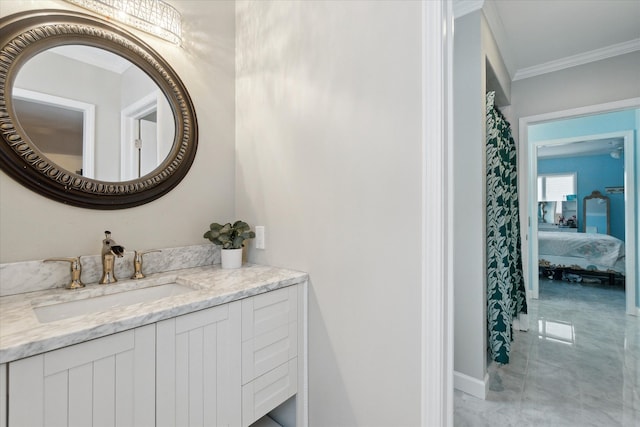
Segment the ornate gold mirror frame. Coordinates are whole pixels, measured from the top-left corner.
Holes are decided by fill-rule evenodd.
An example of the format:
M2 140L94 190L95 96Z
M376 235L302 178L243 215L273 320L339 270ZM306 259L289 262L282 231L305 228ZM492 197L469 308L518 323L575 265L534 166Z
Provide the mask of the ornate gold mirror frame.
M44 196L69 205L93 209L121 209L137 206L159 198L175 187L185 176L192 164L196 153L198 133L195 110L185 87L178 76L164 59L144 42L131 34L110 23L82 13L56 10L39 10L12 15L0 18L0 168L24 186ZM172 147L166 159L154 170L141 178L122 182L110 182L91 179L61 168L43 154L31 140L18 121L12 101L13 85L17 74L23 64L35 55L47 49L64 45L83 45L107 50L128 60L144 71L158 86L169 102L175 123L175 135ZM114 138L113 144L119 144L119 136Z

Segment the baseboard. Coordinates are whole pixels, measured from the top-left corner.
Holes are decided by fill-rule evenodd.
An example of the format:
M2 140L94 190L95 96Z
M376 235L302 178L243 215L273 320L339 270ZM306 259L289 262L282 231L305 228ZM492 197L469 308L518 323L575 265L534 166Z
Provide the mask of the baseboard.
M454 388L463 392L484 400L487 394L489 381L489 377L488 373L485 373L484 380L480 380L462 373L454 371Z

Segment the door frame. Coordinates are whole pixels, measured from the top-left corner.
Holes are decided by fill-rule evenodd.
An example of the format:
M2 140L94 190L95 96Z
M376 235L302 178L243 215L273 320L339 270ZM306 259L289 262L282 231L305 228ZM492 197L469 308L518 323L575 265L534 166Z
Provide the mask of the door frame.
M138 129L137 120L145 116L154 111L157 111L159 91L154 91L122 109L121 114L121 130L120 151L121 155L120 162L120 179L125 181L139 178L137 175L137 164L138 152L134 142L138 137ZM160 159L159 164L165 159ZM160 138L157 136L156 141Z
M80 112L83 116L83 141L82 154L83 160L82 164L83 172L83 176L90 178L95 179L95 162L94 160L96 143L95 136L96 109L95 105L72 99L20 88L13 88L13 97L17 99L21 99L45 105L53 106L58 108Z
M453 144L453 4L450 0L444 1L421 0L421 39L422 45L421 60L422 78L421 181L421 276L420 280L421 296L421 352L420 380L421 426L453 427L453 316L452 249L453 224L449 219L453 204L453 177L451 152Z
M522 258L525 265L525 282L528 296L535 299L539 298L539 286L537 270L538 244L537 238L528 239L528 236L537 236L537 222L532 220L535 203L532 199L536 193L536 180L532 177L537 176L537 147L551 141L542 141L530 144L528 140L528 129L529 125L593 115L623 110L640 108L640 97L630 99L525 117L519 118L519 151L522 155L520 167L524 173L520 175L521 188L526 184L527 196L520 208L520 214L524 224L529 224L528 229L522 241L526 241L527 255ZM635 151L633 131L622 131L611 133L625 138L625 219L626 279L628 284L631 277L632 286L626 286L626 314L639 315L640 311L635 305L637 281L636 264L636 239L635 220L636 216L635 183L637 172L634 167ZM560 139L551 143L560 143ZM568 138L563 141L567 142L572 138Z

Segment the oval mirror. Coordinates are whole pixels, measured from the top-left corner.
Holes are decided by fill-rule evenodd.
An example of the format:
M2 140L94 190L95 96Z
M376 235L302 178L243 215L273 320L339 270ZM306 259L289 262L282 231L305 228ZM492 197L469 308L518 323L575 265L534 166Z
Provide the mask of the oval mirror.
M0 130L2 137L0 149L0 167L23 185L47 197L76 206L98 209L120 209L147 203L165 194L177 185L191 167L197 146L197 128L195 112L187 91L177 75L161 57L141 40L111 24L81 13L46 10L13 15L0 19Z
M168 101L158 86L138 67L129 61L111 52L94 47L79 45L65 45L44 50L26 61L16 75L11 95L17 120L26 135L43 154L63 169L93 179L112 182L126 181L139 178L153 171L167 158L175 138L174 118Z

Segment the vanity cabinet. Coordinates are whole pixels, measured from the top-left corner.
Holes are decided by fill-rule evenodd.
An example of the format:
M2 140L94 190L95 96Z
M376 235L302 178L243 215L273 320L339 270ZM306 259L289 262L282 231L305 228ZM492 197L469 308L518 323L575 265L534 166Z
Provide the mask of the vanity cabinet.
M298 389L298 344L302 336L298 320L299 290L297 285L242 300L242 426L248 426L294 395Z
M1 418L6 419L8 401L8 426L147 426L173 427L178 426L248 426L295 395L297 426L306 426L306 400L298 391L306 389L302 382L304 376L304 295L302 286L293 285L100 338L22 359L0 366L0 406Z
M161 427L184 426L239 426L241 422L241 373L240 369L241 351L241 301L231 303L177 317L157 323L157 421L156 425Z
M9 364L9 426L90 426L94 425L151 426L155 425L155 325L148 325L16 361Z

